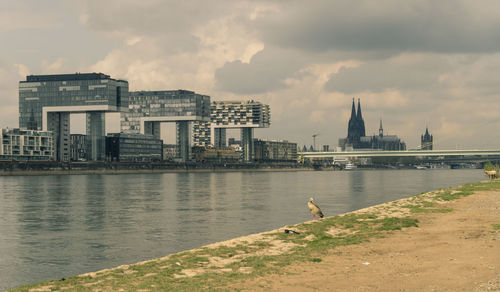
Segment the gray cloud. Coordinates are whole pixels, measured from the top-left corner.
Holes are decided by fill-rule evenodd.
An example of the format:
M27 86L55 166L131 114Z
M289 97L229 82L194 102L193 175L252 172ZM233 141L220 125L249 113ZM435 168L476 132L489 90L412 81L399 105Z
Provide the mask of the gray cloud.
M216 70L215 74L216 80L216 87L221 90L241 94L256 94L286 88L285 80L293 75L307 63L306 59L295 51L272 48L266 48L259 52L252 57L249 63L243 63L239 60L227 63L222 67Z
M473 52L497 52L500 48L500 13L498 1L442 1L420 0L407 1L391 0L373 1L367 0L354 2L346 0L336 1L318 0L316 1L293 1L293 5L285 2L280 9L259 18L255 24L265 42L279 46L299 48L310 51L340 50L371 51L464 53Z
M363 91L380 92L389 89L420 91L428 91L439 87L439 76L452 68L445 55L413 55L403 55L398 58L370 61L355 68L342 68L336 73L331 75L330 79L325 85L325 90L333 92L337 91L348 94L358 93Z

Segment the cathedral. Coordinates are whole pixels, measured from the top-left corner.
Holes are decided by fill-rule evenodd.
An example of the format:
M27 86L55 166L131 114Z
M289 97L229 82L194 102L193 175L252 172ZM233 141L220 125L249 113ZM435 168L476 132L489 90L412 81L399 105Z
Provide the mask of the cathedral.
M379 135L366 136L365 125L361 111L360 98L358 101L357 112L356 110L354 98L352 104L351 116L348 123L348 130L347 137L339 139L339 147L344 151L351 149L381 150L406 150L406 144L395 135L383 135L382 119L380 122Z
M433 136L429 134L428 128L426 126L426 129L425 134L421 135L421 150L433 150Z

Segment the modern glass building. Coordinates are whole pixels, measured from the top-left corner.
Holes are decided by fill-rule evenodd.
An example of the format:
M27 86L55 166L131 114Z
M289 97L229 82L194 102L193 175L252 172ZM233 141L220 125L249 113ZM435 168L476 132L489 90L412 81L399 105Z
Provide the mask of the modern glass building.
M259 161L274 162L296 162L298 157L297 154L297 143L293 143L286 141L277 141L257 140L257 138L254 142L255 152L255 160Z
M54 160L54 146L52 132L46 131L19 129L1 129L0 144L0 159L7 159L9 160L14 159L47 160Z
M185 161L191 158L192 136L193 122L200 121L210 122L210 97L205 95L201 95L192 91L182 90L174 90L170 91L146 91L130 92L129 99L128 112L121 113L121 131L125 133L137 133L150 134L160 139L160 124L164 122L176 122L176 141L177 149L176 154L178 160Z
M162 140L158 139L152 135L136 134L115 133L111 134L108 134L106 138L106 149L107 159L111 161L126 162L145 162L158 161L162 160Z
M105 160L105 112L116 112L127 110L128 104L128 81L114 79L107 75L100 73L77 73L75 74L41 75L33 75L27 76L25 81L19 81L19 126L23 128L43 130L48 130L53 132L57 160L66 161L70 159L70 123L69 114L74 113L86 113L87 154L89 160Z
M252 100L247 101L213 101L211 104L211 119L210 123L200 124L198 128L204 128L197 131L204 134L200 137L210 136L213 132L213 145L217 148L222 148L226 147L226 129L241 129L241 142L243 150L243 161L250 161L254 159L253 128L268 128L270 125L270 109L268 105ZM199 137L195 140L201 140Z

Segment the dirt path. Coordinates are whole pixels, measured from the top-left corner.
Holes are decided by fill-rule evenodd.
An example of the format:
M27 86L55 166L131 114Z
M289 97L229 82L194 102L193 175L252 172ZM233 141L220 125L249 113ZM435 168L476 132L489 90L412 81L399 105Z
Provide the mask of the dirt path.
M335 248L318 263L301 263L286 267L284 275L273 275L247 280L241 283L235 283L230 289L249 291L500 291L500 196L500 192L482 191L471 196L447 203L444 207L453 208L453 212L442 214L418 214L419 228L409 228L395 232L387 237L360 244Z

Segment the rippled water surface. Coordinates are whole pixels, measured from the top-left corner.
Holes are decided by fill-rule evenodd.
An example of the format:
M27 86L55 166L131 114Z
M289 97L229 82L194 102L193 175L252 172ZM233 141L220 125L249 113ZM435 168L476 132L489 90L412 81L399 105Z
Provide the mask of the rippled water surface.
M327 216L334 215L393 200L430 190L478 181L484 179L481 170L397 170L365 171L279 172L178 173L157 174L38 176L0 177L0 290L48 279L55 279L125 264L129 264L235 237L269 230L312 219L305 202L312 196Z

